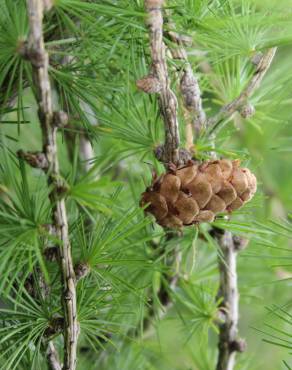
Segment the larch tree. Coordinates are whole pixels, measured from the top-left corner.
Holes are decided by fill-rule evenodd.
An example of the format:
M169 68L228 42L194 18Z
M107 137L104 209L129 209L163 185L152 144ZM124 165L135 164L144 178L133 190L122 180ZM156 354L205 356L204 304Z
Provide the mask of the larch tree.
M291 123L292 81L291 60L292 26L291 0L226 0L0 0L0 339L0 369L7 370L165 370L291 369L292 334L291 253L292 224Z

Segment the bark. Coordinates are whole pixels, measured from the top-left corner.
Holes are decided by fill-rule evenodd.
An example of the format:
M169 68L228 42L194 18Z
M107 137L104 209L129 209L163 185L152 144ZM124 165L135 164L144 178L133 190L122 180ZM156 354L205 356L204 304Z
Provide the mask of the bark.
M160 109L163 118L165 130L165 140L163 158L165 162L171 162L175 164L180 164L180 157L179 148L180 140L177 116L177 99L170 87L165 51L165 45L163 41L163 16L162 14L163 0L145 0L145 6L147 14L147 23L149 30L149 34L151 54L152 63L150 77L153 75L158 84Z
M59 357L54 345L52 341L51 340L48 344L47 351L47 353L46 353L49 366L49 370L61 370L61 367Z
M27 57L32 64L34 91L38 107L39 118L42 132L43 152L47 159L48 167L46 171L48 178L48 183L51 189L50 195L50 199L52 207L52 221L58 237L60 241L59 252L59 257L63 288L62 301L64 309L64 361L63 370L74 370L76 367L76 360L77 342L79 331L77 319L76 300L76 285L71 252L71 246L69 241L67 215L64 198L60 195L65 187L59 171L59 163L57 153L57 143L56 136L57 128L54 122L54 115L52 104L51 88L48 71L48 55L45 49L43 35L42 24L44 8L43 1L37 0L27 0L27 4L30 28L29 38L27 48Z
M247 245L240 238L233 236L230 232L226 231L217 230L215 234L219 246L222 252L222 256L219 255L218 262L220 277L220 285L218 295L218 299L222 299L220 306L220 312L223 320L219 325L219 337L218 348L219 352L216 370L234 370L236 352L243 352L246 347L245 340L238 338L239 306L239 297L237 275L237 252Z
M187 52L184 47L184 38L180 37L177 33L171 31L166 34L172 42L178 46L176 47L171 47L170 50L173 57L175 59L181 60L183 63L182 67L182 71L180 81L180 88L183 99L184 106L187 112L189 117L185 118L190 118L192 126L197 137L205 127L206 123L206 115L202 105L201 92L197 77L196 77L188 60ZM174 28L174 26L171 22L169 27Z

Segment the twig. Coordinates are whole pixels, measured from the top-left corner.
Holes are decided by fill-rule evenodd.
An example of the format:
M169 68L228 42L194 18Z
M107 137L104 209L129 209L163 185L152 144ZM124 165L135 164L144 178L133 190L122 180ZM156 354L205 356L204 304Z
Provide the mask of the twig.
M237 253L247 246L247 240L243 238L231 234L231 232L213 227L210 232L211 236L215 238L222 253L218 257L218 266L220 277L219 289L218 291L217 298L220 302L220 309L218 315L222 320L218 322L219 329L218 358L216 370L233 370L235 365L235 358L236 352L242 352L246 349L246 344L244 340L238 337L239 303L239 296L237 278ZM214 159L216 158L216 152L211 152ZM211 145L215 144L211 140Z
M180 163L179 146L180 142L179 131L177 116L177 100L173 91L171 90L167 67L165 52L165 45L163 41L163 17L162 12L163 0L145 0L145 6L147 13L147 24L149 28L149 33L151 52L152 63L151 68L151 72L149 76L152 80L153 84L157 83L156 92L159 92L159 99L160 107L164 122L165 130L165 141L163 157L165 162L172 162L176 164ZM139 87L139 80L137 84Z
M269 49L263 54L259 57L259 60L254 60L256 68L250 80L247 85L236 99L221 108L219 112L214 116L209 119L207 124L210 129L210 133L214 132L219 124L224 120L229 117L246 103L248 99L258 87L270 66L271 64L277 49L276 47Z
M232 235L228 230L222 231L214 229L214 236L217 240L223 256L218 259L218 263L220 276L220 284L218 294L218 299L222 299L220 310L224 318L223 322L219 324L219 339L218 348L219 352L216 370L233 370L235 365L235 358L236 352L243 352L246 347L246 342L238 337L239 303L239 296L237 280L237 253L248 244L242 239ZM210 138L215 135L215 131L216 127L221 121L230 116L237 110L243 107L247 102L248 97L256 90L270 66L277 48L272 48L260 57L256 64L256 69L251 79L246 87L236 99L222 108L219 113L210 119L207 124L211 126L210 134Z
M246 347L245 341L238 337L239 303L239 296L237 278L237 253L247 246L246 240L232 235L231 232L214 229L214 235L218 242L220 248L222 252L222 256L219 256L218 261L220 277L220 284L217 298L222 300L220 304L220 312L224 318L223 322L219 323L219 339L218 348L219 352L216 370L233 370L235 363L235 358L236 352L243 352Z
M64 310L64 361L63 370L74 370L76 366L76 360L77 342L79 331L77 319L75 277L72 260L71 249L68 232L67 216L64 198L60 197L60 192L63 188L63 182L60 175L58 158L57 153L57 145L56 134L57 128L54 124L54 116L52 106L51 88L48 71L48 55L45 49L42 28L43 10L43 2L39 0L27 0L27 4L30 27L30 32L27 48L27 56L31 62L32 66L34 85L34 91L39 109L39 118L42 132L43 150L48 162L48 182L51 188L50 198L52 209L52 213L53 223L58 237L60 241L59 255L62 280L64 291L62 295L62 299Z
M201 131L205 126L206 122L206 115L202 105L201 92L198 80L193 72L192 68L188 60L188 56L183 44L185 39L181 37L177 33L170 31L166 33L166 34L173 43L177 44L177 47L171 47L170 50L172 55L174 59L180 60L184 62L182 68L182 74L180 80L180 88L183 99L184 105L190 116L192 123L193 128L196 135L199 135ZM172 23L170 23L170 27L173 27Z
M61 367L59 359L58 354L52 341L49 341L47 349L47 353L46 353L50 370L61 370Z
M166 60L166 48L163 39L163 8L164 0L144 0L147 16L147 25L149 29L149 34L152 64L149 75L137 81L137 87L147 93L159 93L159 101L161 113L164 121L165 133L165 142L163 147L156 147L156 158L165 163L183 164L191 158L189 153L185 150L179 147L180 143L179 128L177 117L177 99L174 93L171 89ZM171 298L168 290L163 287L158 294L160 297L163 308L158 314L159 318L163 317L172 304ZM151 323L151 319L154 315L154 310L150 309L149 317L144 320L144 325L146 328L146 336L150 333L149 328ZM172 290L176 286L178 278L177 273L175 276L169 277L169 282ZM174 259L176 263L179 258L180 253L174 250ZM173 234L169 237L172 238Z
M50 370L61 370L61 367L59 359L57 350L55 348L53 341L49 341L47 344L47 348L44 350L46 353L48 364ZM5 102L1 100L0 107L11 108L14 106L17 99L17 92L14 87L10 96ZM48 288L40 271L38 273L39 278L41 281L40 288L43 295L44 296L47 294ZM24 155L29 154L20 150L17 154L21 157ZM32 154L32 157L38 160L38 153L34 153L36 154ZM4 92L7 86L2 84L2 89ZM42 163L37 163L39 164L35 167L42 168ZM32 298L35 299L35 297L32 293L36 292L31 292L27 292L32 295ZM25 81L25 88L28 85ZM26 161L29 161L28 158L25 158ZM43 154L44 153L40 153L42 158ZM33 277L31 274L30 278L33 279ZM29 164L34 167L32 163ZM44 159L46 163L46 158L44 158Z

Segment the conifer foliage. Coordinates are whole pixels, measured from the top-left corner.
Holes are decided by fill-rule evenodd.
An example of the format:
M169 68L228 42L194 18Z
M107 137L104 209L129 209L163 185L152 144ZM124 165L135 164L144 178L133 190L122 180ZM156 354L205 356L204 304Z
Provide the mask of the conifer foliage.
M109 370L180 370L291 369L291 244L291 141L292 129L290 113L292 77L291 68L292 20L286 5L291 1L191 0L0 0L0 366L0 370Z

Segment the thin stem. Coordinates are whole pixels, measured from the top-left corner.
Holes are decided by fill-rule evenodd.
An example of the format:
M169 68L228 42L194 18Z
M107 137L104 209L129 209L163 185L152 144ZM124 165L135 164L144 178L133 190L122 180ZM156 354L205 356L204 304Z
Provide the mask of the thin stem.
M221 108L219 112L208 120L208 126L210 129L210 134L216 131L221 122L228 118L246 103L248 99L254 92L258 87L269 68L275 55L277 48L275 47L269 49L263 54L260 57L258 61L256 61L256 68L249 82L237 98L232 101Z
M60 190L64 188L62 179L60 175L58 158L57 153L57 142L56 134L57 128L54 124L53 119L51 88L48 71L48 55L45 49L42 29L43 11L43 2L38 0L27 0L27 4L30 27L27 56L31 60L34 85L34 91L39 110L39 117L42 133L43 147L43 151L47 159L48 165L47 173L49 186L51 187L50 198L52 209L53 224L60 242L59 255L63 289L62 300L64 311L64 361L63 370L74 370L76 367L76 360L77 342L79 331L77 319L76 300L76 285L71 252L71 246L69 241L67 215L64 198L60 196Z
M49 341L46 354L50 370L61 370L61 367L59 359L58 353L52 341Z
M199 84L197 79L188 60L188 56L183 44L183 39L175 32L170 31L166 33L169 38L173 43L177 44L177 47L171 47L170 50L173 58L183 61L182 72L180 80L180 88L183 99L184 106L188 113L190 117L193 128L197 136L200 134L201 130L205 127L206 123L206 114L203 108L201 96L201 92ZM173 28L174 27L172 23L169 23L170 27Z
M167 162L179 163L179 143L180 145L179 129L177 117L177 100L173 91L171 90L167 67L165 52L165 45L163 41L163 17L162 12L163 0L145 0L145 7L148 15L147 20L147 24L149 28L149 34L151 51L152 65L151 67L152 73L158 80L160 85L159 98L160 107L164 122L165 130L164 160Z
M234 236L228 231L219 231L215 229L215 236L218 241L218 244L222 252L222 256L218 259L218 264L220 276L220 281L218 297L221 301L220 309L224 318L223 322L219 324L218 360L216 370L233 370L235 365L235 360L236 352L243 352L246 346L245 341L238 337L239 305L239 297L237 277L237 252L247 245L243 241L243 240ZM256 64L257 66L253 75L246 87L237 98L230 103L226 105L213 117L208 120L208 124L211 129L209 133L210 137L215 137L215 133L219 125L223 121L244 105L252 94L258 87L264 76L271 64L277 48L272 48L260 57Z
M234 370L236 352L243 352L245 349L245 341L238 337L239 305L239 297L237 277L237 254L239 250L246 246L246 244L242 242L228 231L217 231L216 236L219 246L223 254L218 258L218 262L220 277L220 284L218 294L218 299L221 299L220 310L224 319L219 325L219 339L218 348L219 352L216 370Z

